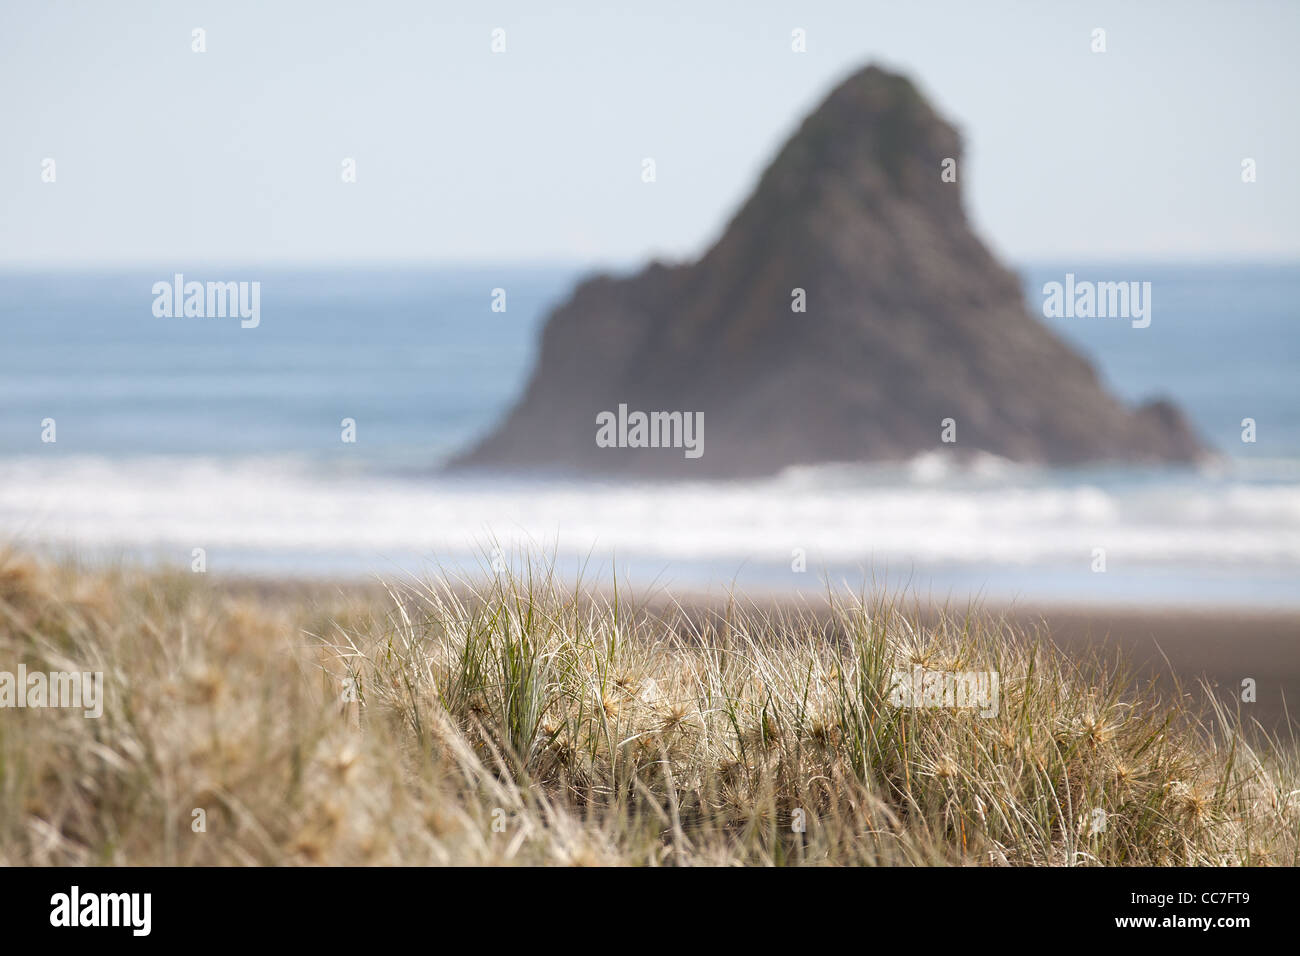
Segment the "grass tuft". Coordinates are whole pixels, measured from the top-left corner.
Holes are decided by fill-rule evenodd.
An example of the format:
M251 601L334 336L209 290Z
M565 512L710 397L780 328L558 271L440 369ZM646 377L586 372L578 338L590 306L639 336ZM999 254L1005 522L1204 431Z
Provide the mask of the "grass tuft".
M1205 691L1160 694L1112 658L1067 658L1040 634L1023 634L980 610L924 616L887 597L831 595L825 607L636 605L621 592L561 583L545 563L518 562L464 582L451 577L379 590L239 590L190 574L83 568L0 553L0 669L104 671L103 718L60 709L0 709L0 864L132 864L1215 865L1296 864L1300 826L1300 768L1294 746L1245 729ZM919 666L931 671L996 671L1001 685L997 713L899 706L890 698L893 674Z

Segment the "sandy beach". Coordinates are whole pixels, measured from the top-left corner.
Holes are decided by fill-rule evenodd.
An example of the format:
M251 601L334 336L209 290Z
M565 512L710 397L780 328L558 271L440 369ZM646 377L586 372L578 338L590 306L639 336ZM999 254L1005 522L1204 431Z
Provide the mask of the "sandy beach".
M1122 652L1141 673L1160 678L1162 687L1172 693L1172 676L1182 683L1184 692L1200 697L1197 683L1203 679L1225 700L1234 704L1241 696L1243 679L1255 680L1255 703L1241 703L1242 718L1258 721L1266 730L1283 730L1288 707L1292 723L1300 716L1300 613L1281 611L1244 611L1232 609L1178 611L1076 606L1053 608L1014 608L1004 612L1027 628L1042 624L1055 643L1068 654L1088 653L1098 649Z

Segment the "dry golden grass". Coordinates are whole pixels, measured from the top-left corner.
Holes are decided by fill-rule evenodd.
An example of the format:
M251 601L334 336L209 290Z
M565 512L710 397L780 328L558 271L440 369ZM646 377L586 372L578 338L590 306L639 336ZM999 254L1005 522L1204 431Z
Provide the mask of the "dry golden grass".
M926 626L887 599L836 598L823 610L650 611L557 579L536 566L481 577L476 584L410 585L380 597L364 589L242 596L194 574L75 567L0 553L0 669L104 671L106 708L98 721L73 710L0 710L0 864L827 864L1240 865L1297 862L1300 790L1294 749L1240 734L1230 714L1192 709L1185 694L1163 704L1152 687L1133 685L1116 662L1071 660L982 613L949 614ZM896 707L887 699L891 673L915 664L934 670L997 671L1002 685L998 715Z

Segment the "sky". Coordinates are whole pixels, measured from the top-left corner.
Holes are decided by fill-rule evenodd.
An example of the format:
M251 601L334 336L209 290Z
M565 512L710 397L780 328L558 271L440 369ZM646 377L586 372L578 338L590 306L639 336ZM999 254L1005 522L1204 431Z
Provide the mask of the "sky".
M653 256L680 260L698 256L715 239L781 144L841 77L870 62L905 71L965 137L966 157L959 171L968 213L996 253L1012 261L1109 260L1228 261L1300 259L1300 2L863 2L687 2L609 3L222 0L211 2L3 0L0 11L0 265L23 267L173 262L636 262ZM656 182L642 182L643 159L655 160ZM1256 182L1241 182L1245 158L1255 160ZM791 50L795 29L806 31L806 53ZM192 51L195 28L205 30L206 53ZM343 162L355 160L356 182L342 182ZM1105 30L1105 53L1091 51L1097 28ZM504 31L505 52L491 50L497 29ZM54 182L42 181L47 159L54 159Z

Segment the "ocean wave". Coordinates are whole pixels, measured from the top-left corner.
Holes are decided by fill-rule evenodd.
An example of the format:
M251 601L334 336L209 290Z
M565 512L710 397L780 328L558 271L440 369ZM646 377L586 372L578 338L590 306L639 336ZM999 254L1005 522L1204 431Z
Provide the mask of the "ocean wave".
M402 476L289 458L29 458L0 459L0 537L13 541L82 548L164 549L219 548L265 552L425 553L452 556L478 552L490 540L511 548L550 541L569 554L601 552L685 561L787 563L798 548L810 564L990 564L1025 567L1048 564L1086 567L1098 547L1114 567L1148 564L1280 568L1300 567L1300 484L1181 472L1164 477L1121 470L1066 473L992 465L956 473L932 463L891 468L800 468L764 481L668 485Z

